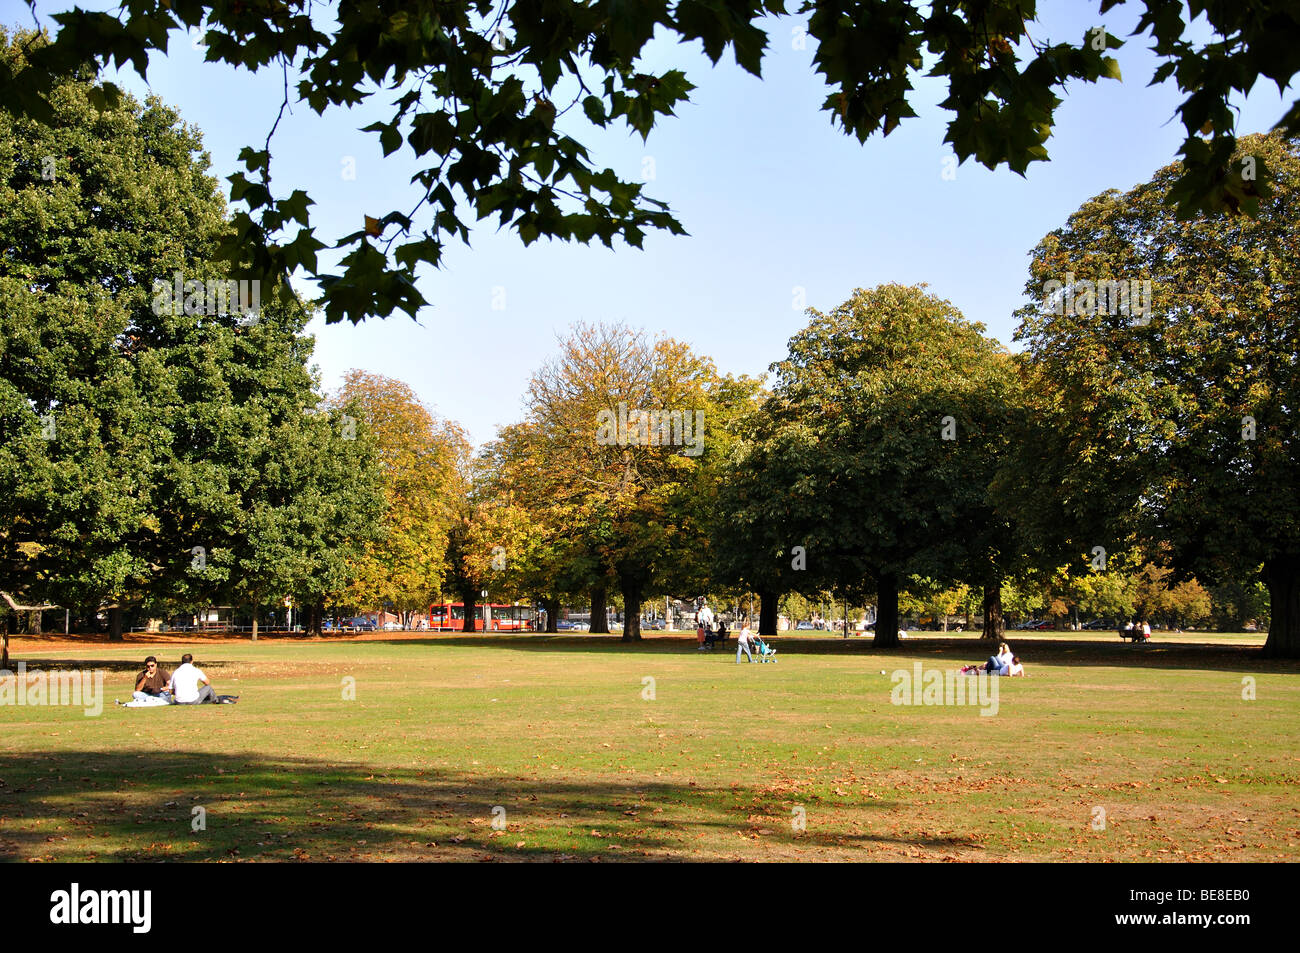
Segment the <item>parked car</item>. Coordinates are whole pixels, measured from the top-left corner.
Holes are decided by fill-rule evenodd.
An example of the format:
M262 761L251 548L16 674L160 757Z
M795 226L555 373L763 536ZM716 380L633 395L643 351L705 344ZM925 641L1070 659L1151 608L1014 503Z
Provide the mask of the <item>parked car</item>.
M565 619L557 620L556 627L557 631L569 631L575 629L575 624Z
M814 626L812 622L807 620L796 623L795 628L797 630L814 630Z
M362 617L354 617L345 624L357 631L374 631L377 627L375 620Z
M590 624L587 622L580 622L573 622L571 628L575 631L590 631Z
M400 622L390 621L384 623L383 628L384 631L400 631L403 627Z
M666 629L666 622L662 619L655 619L642 622L642 628L649 630L662 630Z
M1081 630L1115 630L1119 627L1113 620L1101 619L1095 619L1081 625Z

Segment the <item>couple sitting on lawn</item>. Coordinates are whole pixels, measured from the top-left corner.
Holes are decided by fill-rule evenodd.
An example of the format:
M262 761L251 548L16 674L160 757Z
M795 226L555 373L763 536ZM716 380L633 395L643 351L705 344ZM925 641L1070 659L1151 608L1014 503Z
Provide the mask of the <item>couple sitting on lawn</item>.
M171 674L160 667L155 656L146 657L144 670L137 676L132 702L126 703L125 707L149 707L158 705L179 704L232 703L238 696L217 696L203 670L194 665L191 653L182 655L181 665Z
M990 657L983 666L973 665L963 667L961 671L965 674L985 674L1005 676L1025 676L1024 668L1018 656L1013 656L1006 643L1001 643L997 654Z

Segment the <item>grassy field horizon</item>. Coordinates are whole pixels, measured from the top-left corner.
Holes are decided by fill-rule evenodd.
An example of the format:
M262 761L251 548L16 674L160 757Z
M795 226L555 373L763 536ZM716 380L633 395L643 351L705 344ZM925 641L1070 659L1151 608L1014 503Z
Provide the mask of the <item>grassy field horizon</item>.
M691 635L655 633L635 644L613 635L368 635L329 639L212 639L135 634L125 643L15 637L11 657L32 672L74 668L104 673L107 706L97 718L70 707L0 707L0 858L12 861L111 860L1087 860L1300 860L1299 663L1260 659L1265 634L1161 633L1151 645L1122 644L1113 633L1007 633L1031 677L997 680L995 710L897 691L915 671L950 673L989 654L976 633L914 633L897 650L875 650L868 637L790 631L776 638L777 664L736 666L733 651L698 652ZM173 666L183 651L192 651L219 691L242 696L238 705L120 709L145 653Z

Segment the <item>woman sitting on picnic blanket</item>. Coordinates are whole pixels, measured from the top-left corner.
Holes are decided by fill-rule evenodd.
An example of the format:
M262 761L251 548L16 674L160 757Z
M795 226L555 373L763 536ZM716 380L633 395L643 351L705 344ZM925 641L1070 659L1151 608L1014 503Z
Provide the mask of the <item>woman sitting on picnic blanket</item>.
M995 669L990 670L987 662L984 666L976 665L965 666L960 670L962 674L976 675L983 674L1006 676L1025 676L1024 666L1018 656L1014 656L1009 654L1005 665L1000 665ZM990 662L1001 657L993 656Z

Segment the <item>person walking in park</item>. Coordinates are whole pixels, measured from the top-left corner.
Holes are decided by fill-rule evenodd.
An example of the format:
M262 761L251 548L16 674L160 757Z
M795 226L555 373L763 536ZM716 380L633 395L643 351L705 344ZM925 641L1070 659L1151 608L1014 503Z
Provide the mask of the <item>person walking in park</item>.
M753 660L750 650L750 630L747 623L742 625L737 637L738 646L737 650L736 663L739 664L742 651L752 664Z

